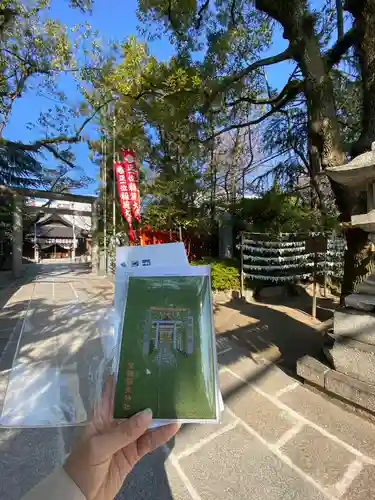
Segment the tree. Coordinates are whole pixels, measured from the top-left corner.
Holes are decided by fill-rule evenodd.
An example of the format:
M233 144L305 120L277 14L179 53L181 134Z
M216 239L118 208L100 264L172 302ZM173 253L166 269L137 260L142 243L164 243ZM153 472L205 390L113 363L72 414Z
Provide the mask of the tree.
M67 27L50 16L48 0L24 3L18 0L9 1L5 0L0 4L0 184L18 187L42 187L48 190L63 191L87 185L90 179L75 165L75 158L70 146L82 140L85 127L98 111L88 106L84 109L85 115L82 119L79 107L72 108L67 102L67 98L59 86L60 75L71 75L82 89L92 81L102 69L107 56L97 43L97 34L90 29L89 25ZM20 102L27 106L28 97L31 93L43 96L57 103L41 114L37 123L23 125L34 129L37 139L32 142L22 141L22 124L19 124L19 139L10 139L7 135L7 127L15 104ZM9 197L1 196L0 203L0 242L3 262L11 251L12 201ZM87 12L91 7L91 0L71 0L70 5L74 8L78 8ZM79 119L79 126L74 126Z
M242 229L249 229L249 224L253 232L268 232L276 234L283 232L297 232L320 231L328 230L334 228L336 222L334 217L327 217L318 210L312 208L306 204L298 197L284 192L276 182L270 190L266 191L262 196L250 199L244 199L238 207L237 214L238 223Z
M197 50L205 51L201 71L204 103L196 108L202 128L200 139L211 140L224 132L246 128L262 122L292 104L305 107L307 118L306 132L309 169L313 182L324 168L344 164L349 153L353 157L369 149L375 136L375 79L373 59L375 36L375 0L346 0L344 5L338 0L334 6L327 0L322 11L314 10L306 0L257 0L253 3L245 0L204 1L175 3L170 0L139 0L140 17L146 22L152 21L168 28L180 52L191 54ZM354 50L361 86L361 131L354 143L346 150L340 125L341 117L338 113L333 74L350 50ZM345 256L343 295L350 293L363 276L370 271L370 259L367 234L360 230L349 226L346 231L348 249ZM294 66L284 87L275 95L258 98L260 77L265 67L287 61ZM348 223L354 208L360 201L358 194L349 192L336 183L330 182L342 222ZM287 48L278 54L261 58L261 52L270 46L272 34L272 23L277 23L288 43ZM243 113L237 113L246 105L258 109L268 107L263 114L255 110L250 118L243 121ZM343 32L344 9L353 16L352 26L347 32ZM336 23L337 30L333 29L332 18Z
M201 221L200 205L198 199L202 197L202 188L201 183L203 163L201 151L204 146L198 143L188 144L180 141L181 137L188 137L191 131L192 122L190 114L200 81L196 77L196 72L183 57L173 58L166 62L160 62L150 55L146 44L138 42L135 37L130 37L121 47L121 59L108 65L87 97L93 107L102 102L109 103L97 117L103 133L101 141L89 142L95 158L106 170L107 187L102 186L111 208L113 197L113 147L118 157L121 148L130 148L135 150L140 164L148 166L149 175L147 180L144 176L141 186L144 201L144 222L160 229L177 229L181 227L191 227L196 222ZM118 231L122 229L124 223L116 203ZM106 161L103 163L103 144L106 151ZM110 221L112 215L110 207L108 215ZM112 126L115 116L116 126Z
M81 87L95 78L104 62L104 58L97 41L97 35L88 25L68 27L49 16L49 1L41 0L28 5L16 0L12 2L2 2L0 9L0 181L13 185L40 185L52 189L63 189L76 187L77 183L70 175L71 170L76 169L71 145L82 140L84 128L96 113L96 109L87 110L86 116L78 126L73 126L80 115L79 108L73 109L66 101L66 97L59 87L59 79L62 74L71 75ZM36 132L42 129L41 138L29 143L19 140L11 140L7 137L6 130L15 102L26 101L30 93L44 96L58 103L41 114L38 123L24 124L29 128L34 128ZM72 0L71 7L87 11L91 6L90 0ZM41 167L45 160L51 158L56 165L52 168ZM87 183L87 178L82 174L79 185Z

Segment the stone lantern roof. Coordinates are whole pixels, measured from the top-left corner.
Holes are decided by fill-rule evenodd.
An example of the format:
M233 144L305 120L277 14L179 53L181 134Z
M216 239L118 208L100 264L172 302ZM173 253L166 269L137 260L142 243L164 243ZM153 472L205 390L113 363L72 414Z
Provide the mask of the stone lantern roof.
M375 142L373 142L371 151L363 153L344 165L335 167L326 168L324 172L331 179L345 186L355 188L364 188L369 184L375 182Z

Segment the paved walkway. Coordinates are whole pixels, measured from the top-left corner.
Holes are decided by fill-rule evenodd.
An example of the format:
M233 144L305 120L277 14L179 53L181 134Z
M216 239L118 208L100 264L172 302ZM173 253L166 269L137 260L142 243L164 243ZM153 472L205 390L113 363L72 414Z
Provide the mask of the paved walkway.
M235 302L216 307L221 386L226 404L221 425L213 426L185 426L173 442L142 460L128 478L119 496L120 500L159 500L340 499L347 500L372 499L375 495L375 426L370 422L310 391L286 373L297 357L314 348L317 322L313 323L301 312L255 304L247 308ZM90 364L81 362L99 354L103 348L96 329L98 315L108 307L112 300L112 286L107 280L89 275L84 267L38 267L38 275L4 286L0 296L8 298L0 316L1 337L12 336L2 359L9 363L9 355L21 330L25 335L19 356L26 366L42 362L53 368L51 353L46 352L46 345L58 358L59 367L70 365L73 372L71 380L82 379ZM22 494L60 463L71 445L76 429L0 429L0 499L19 500ZM4 387L8 371L1 372L0 382ZM304 341L292 343L292 334L301 336ZM43 336L32 342L25 341L38 333Z

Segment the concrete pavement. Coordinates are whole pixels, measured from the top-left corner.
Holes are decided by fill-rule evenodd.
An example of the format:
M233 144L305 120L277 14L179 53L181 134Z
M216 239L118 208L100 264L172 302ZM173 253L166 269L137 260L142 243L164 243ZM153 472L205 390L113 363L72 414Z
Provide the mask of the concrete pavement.
M122 500L154 500L303 499L356 500L373 498L375 493L375 426L369 421L307 389L272 362L281 359L278 355L268 357L269 349L257 350L257 357L244 340L253 341L254 332L267 340L262 331L267 331L284 356L289 344L278 340L276 328L283 335L283 325L278 315L276 325L267 321L273 314L262 311L260 330L256 330L258 311L252 318L235 304L226 304L217 311L218 346L221 385L226 405L221 424L206 426L185 426L173 442L142 460L128 477L118 498ZM84 267L40 266L34 276L32 271L25 280L4 286L0 296L7 298L0 316L0 332L6 341L11 336L4 354L0 382L3 394L8 374L6 368L20 333L24 336L19 345L20 362L27 366L43 363L50 367L69 366L70 393L76 380L78 394L87 394L98 365L91 362L93 357L100 357L101 349L96 327L98 315L110 305L113 291L110 281L89 275ZM71 446L76 430L72 428L48 429L0 429L0 499L19 500L22 494L60 463ZM313 337L313 327L291 313L286 323L290 335L293 318L293 332L306 332ZM293 347L293 358L301 355L300 348ZM85 376L90 383L82 383Z

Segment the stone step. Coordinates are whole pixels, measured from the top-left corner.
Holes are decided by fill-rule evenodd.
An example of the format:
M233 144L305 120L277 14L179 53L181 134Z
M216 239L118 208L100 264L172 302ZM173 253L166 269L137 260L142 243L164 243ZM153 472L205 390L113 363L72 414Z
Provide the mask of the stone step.
M357 293L368 295L374 295L375 297L375 274L373 274L369 276L357 287Z
M326 391L333 395L343 398L348 401L373 413L375 412L375 386L365 381L361 381L355 378L331 369L316 359L309 356L305 356L297 361L297 371L298 375L308 382L319 386Z
M331 336L337 340L348 339L352 339L375 346L375 314L370 312L362 311L350 308L345 308L334 311L333 329L335 330Z
M355 309L369 312L375 309L375 295L364 294L358 293L354 293L345 297L345 305Z
M341 339L341 341L336 341L332 347L325 348L324 351L327 357L332 364L335 370L375 386L375 346L351 339Z

